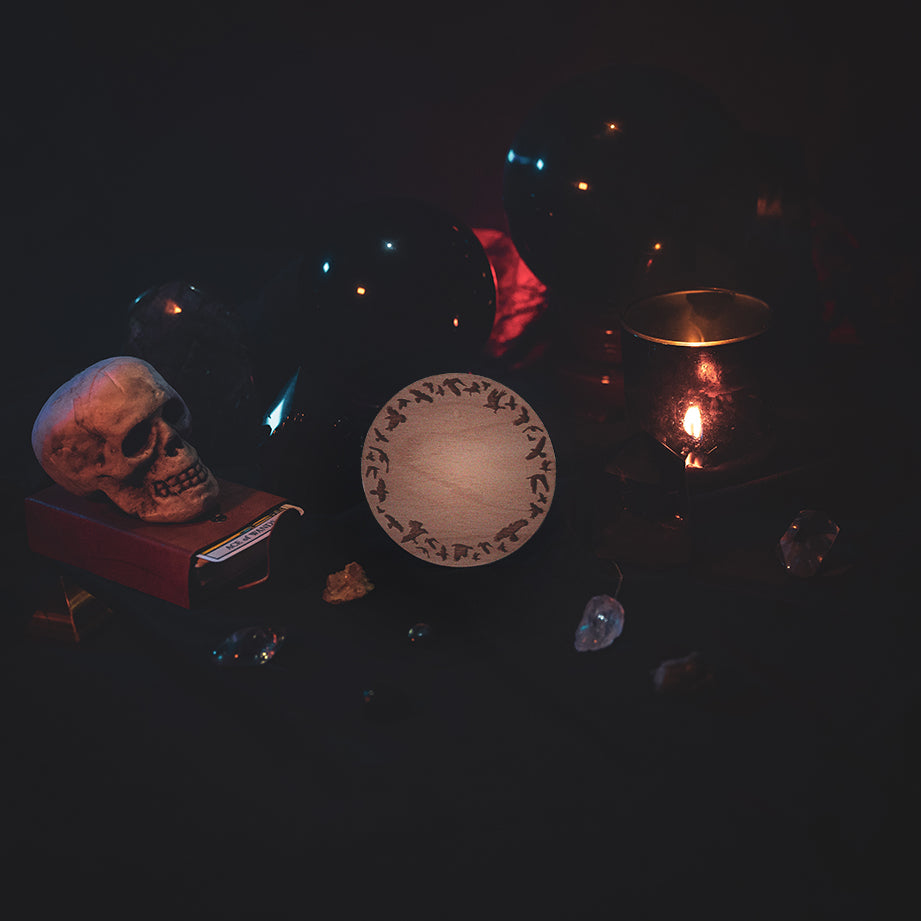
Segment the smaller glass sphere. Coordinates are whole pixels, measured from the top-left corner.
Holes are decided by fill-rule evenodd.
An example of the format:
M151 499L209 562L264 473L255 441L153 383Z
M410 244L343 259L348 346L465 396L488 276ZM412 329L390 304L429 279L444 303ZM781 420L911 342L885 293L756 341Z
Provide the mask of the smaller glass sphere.
M425 623L416 623L408 630L408 638L410 643L417 646L428 645L431 641L433 634L431 626Z
M680 75L664 69L614 66L573 79L547 95L522 123L504 162L503 201L512 239L525 262L542 283L571 303L610 304L624 296L638 269L659 259L656 245L690 237L696 240L697 225L723 169L737 157L740 130L715 96Z

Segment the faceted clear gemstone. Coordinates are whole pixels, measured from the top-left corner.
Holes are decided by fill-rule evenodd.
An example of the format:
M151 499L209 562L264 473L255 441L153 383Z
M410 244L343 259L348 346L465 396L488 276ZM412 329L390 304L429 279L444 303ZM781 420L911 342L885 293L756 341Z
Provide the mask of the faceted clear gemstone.
M214 663L223 666L259 666L269 662L283 643L285 638L284 634L274 629L255 626L238 630L226 638L212 654Z
M411 644L421 646L430 644L432 639L433 631L429 624L420 622L413 625L408 632L408 639Z
M813 510L803 510L793 520L780 540L779 545L780 556L787 571L798 577L809 577L815 574L837 538L840 529L836 523L823 513Z
M575 633L574 647L578 652L599 650L608 646L622 633L624 621L624 608L616 599L608 595L599 595L591 598L586 606L581 620Z
M401 719L409 715L411 707L408 695L402 687L390 681L384 681L378 682L362 691L362 711L365 719L372 721L387 722Z

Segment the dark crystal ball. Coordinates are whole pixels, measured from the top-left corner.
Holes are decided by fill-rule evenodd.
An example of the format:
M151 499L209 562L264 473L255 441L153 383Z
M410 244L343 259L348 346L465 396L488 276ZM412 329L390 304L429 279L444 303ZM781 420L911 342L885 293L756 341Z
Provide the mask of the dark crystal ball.
M466 368L479 361L496 317L496 286L489 260L473 231L451 215L427 203L405 198L387 198L345 208L314 229L303 255L298 284L298 308L288 330L296 351L296 363L324 385L353 393L373 402L386 399L398 388L428 372Z
M525 263L551 291L599 306L623 291L645 265L666 255L663 241L688 240L725 172L737 159L741 133L715 96L682 76L662 69L615 66L571 80L546 96L524 120L507 154L503 182L503 199L511 236Z

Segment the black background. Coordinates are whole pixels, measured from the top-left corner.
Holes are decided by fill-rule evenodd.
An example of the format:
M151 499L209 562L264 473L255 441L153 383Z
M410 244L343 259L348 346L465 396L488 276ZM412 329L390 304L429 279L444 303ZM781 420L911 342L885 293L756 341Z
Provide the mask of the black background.
M824 918L894 916L893 897L912 865L898 837L911 826L916 641L905 574L914 536L892 545L876 527L911 513L918 496L862 470L849 486L873 512L856 518L875 565L849 582L793 595L764 589L734 592L713 581L679 603L682 585L651 580L634 596L660 617L636 628L619 675L602 655L558 661L572 625L557 631L552 616L595 578L571 547L544 548L554 587L540 589L518 570L478 579L490 602L464 626L461 603L433 576L392 586L379 611L346 617L314 604L296 637L288 670L206 676L161 638L191 628L134 598L118 629L77 650L25 643L14 628L28 602L15 576L24 559L18 514L21 497L43 481L28 448L28 430L45 397L62 379L112 352L124 309L146 287L197 270L245 301L293 256L315 208L379 193L409 194L440 205L473 227L505 228L501 194L503 156L521 121L549 89L586 70L618 62L666 64L710 87L745 127L802 143L816 195L843 221L890 296L861 318L873 361L854 361L853 380L877 367L892 368L899 386L913 389L907 292L916 291L916 85L907 10L821 4L660 3L458 4L413 11L396 4L92 4L19 8L3 22L3 314L5 370L3 477L10 635L4 654L8 778L5 782L6 892L25 893L37 918L52 907L118 915L272 912L347 918L371 911L413 917ZM663 657L709 642L745 679L716 704L666 706L649 695L641 675ZM361 685L377 673L409 687L417 710L409 720L364 723L354 705ZM887 438L860 451L904 472L915 462L917 416L889 394ZM449 641L423 664L392 637L440 604ZM304 601L282 593L258 598L274 610Z

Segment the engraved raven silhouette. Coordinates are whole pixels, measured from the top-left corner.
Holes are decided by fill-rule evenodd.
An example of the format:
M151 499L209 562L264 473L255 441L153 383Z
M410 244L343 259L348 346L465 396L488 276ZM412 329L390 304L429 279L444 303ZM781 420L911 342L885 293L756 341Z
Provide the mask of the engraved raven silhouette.
M416 539L423 534L429 533L426 528L424 528L421 522L414 520L410 520L409 524L410 530L401 538L401 543L405 543L411 541L416 542Z
M389 473L389 456L381 449L374 446L370 447L366 456L367 461L375 461L374 452L376 452L378 456L378 460L384 463L386 471Z
M531 451L525 458L525 460L531 460L540 457L544 458L547 454L543 450L547 440L546 436L542 436Z
M519 519L507 525L495 534L494 540L501 541L508 539L514 542L519 539L517 532L528 525L528 519Z
M404 528L397 519L393 516L389 514L385 514L384 516L387 520L388 524L388 529L392 529L395 528L401 532L403 532Z
M386 427L387 431L392 431L400 424L406 422L406 416L389 406L386 407L388 418L388 423Z
M549 491L549 485L547 479L546 474L542 473L534 474L528 477L532 493L538 493L538 484L542 485L544 489Z
M506 395L506 391L500 391L496 389L493 389L488 396L485 404L484 405L495 413L502 408L500 400Z

